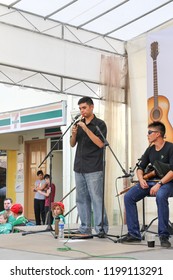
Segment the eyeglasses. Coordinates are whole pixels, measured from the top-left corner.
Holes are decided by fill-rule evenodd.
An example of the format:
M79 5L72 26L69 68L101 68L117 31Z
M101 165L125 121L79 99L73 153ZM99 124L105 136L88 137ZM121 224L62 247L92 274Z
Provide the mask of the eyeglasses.
M148 135L149 135L155 132L159 132L158 131L148 130Z

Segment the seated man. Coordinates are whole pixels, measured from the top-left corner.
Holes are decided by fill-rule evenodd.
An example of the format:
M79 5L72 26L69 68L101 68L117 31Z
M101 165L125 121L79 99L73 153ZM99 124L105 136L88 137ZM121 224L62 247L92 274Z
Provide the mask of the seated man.
M12 224L15 220L14 216L13 216L11 211L12 203L12 199L10 198L5 198L4 201L4 210L0 212L0 214L3 213L7 213L8 215L8 222Z
M139 226L137 207L137 202L141 200L148 195L156 197L156 201L158 212L158 231L160 242L162 247L170 247L168 226L169 220L169 209L168 198L173 196L173 143L168 142L164 140L165 136L165 125L160 122L154 122L148 125L148 139L150 146L146 150L142 157L141 162L138 166L137 175L139 183L131 188L125 195L124 200L126 211L126 216L128 231L128 235L121 239L122 242L132 242L141 241L141 236ZM147 181L144 178L144 174L146 167L150 164L153 166L156 161L163 162L161 163L169 164L170 168L168 172L160 180L156 173L156 177L152 179L158 179L158 182L151 181Z

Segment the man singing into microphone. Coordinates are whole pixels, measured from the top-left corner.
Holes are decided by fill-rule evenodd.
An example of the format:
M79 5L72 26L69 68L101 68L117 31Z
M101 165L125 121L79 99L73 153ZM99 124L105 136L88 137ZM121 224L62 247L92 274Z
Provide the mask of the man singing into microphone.
M72 134L70 140L70 144L72 148L77 144L74 166L76 186L76 202L77 208L81 223L78 233L85 234L92 234L91 221L91 211L93 208L94 220L94 228L97 234L102 233L108 233L108 222L106 212L104 208L104 215L102 215L102 210L104 205L103 198L103 154L104 140L102 137L103 134L106 139L107 129L106 125L104 121L96 117L93 113L94 105L93 100L89 97L82 97L78 102L79 107L81 114L81 120L75 124L72 128ZM102 136L97 128L98 126L102 134Z
M139 226L138 218L137 207L136 203L142 199L146 196L155 196L158 212L158 231L160 242L162 247L170 247L168 226L169 218L169 211L168 198L173 196L173 143L168 142L164 140L165 134L165 125L160 122L154 122L148 125L148 139L150 146L146 150L142 158L137 170L137 175L139 183L130 189L126 194L124 198L125 205L126 211L126 218L127 222L128 232L127 236L121 239L122 242L132 242L141 241L141 236ZM170 170L161 178L157 177L158 175L157 173L154 179L158 179L157 183L151 180L152 181L146 181L143 177L145 170L149 164L153 165L157 161L163 163L169 164Z

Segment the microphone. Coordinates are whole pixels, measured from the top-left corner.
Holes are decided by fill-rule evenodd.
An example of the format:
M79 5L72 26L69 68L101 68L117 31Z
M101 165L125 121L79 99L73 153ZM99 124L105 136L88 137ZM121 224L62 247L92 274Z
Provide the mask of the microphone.
M76 121L81 115L81 113L80 113L76 115L73 120Z
M74 119L73 121L74 125L78 125L76 124L81 121L83 117L81 114L77 114Z
M128 178L129 177L133 178L134 174L134 173L131 167L130 166L129 173L126 173L126 171L125 171L125 175L119 177L116 179L124 178Z
M117 179L123 178L127 178L132 176L132 174L125 174L125 175L117 177Z

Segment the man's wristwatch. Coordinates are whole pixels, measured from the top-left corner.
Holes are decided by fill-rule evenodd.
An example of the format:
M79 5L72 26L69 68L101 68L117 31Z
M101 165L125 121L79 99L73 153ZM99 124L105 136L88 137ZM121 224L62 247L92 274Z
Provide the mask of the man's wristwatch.
M160 184L161 187L163 185L162 181L159 181L158 184Z

